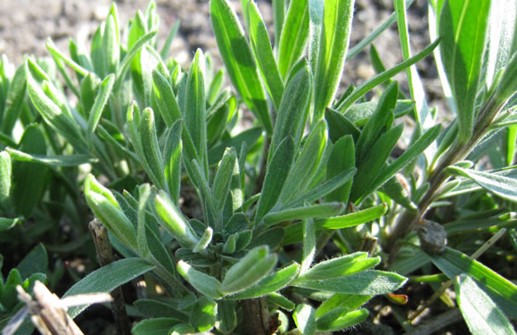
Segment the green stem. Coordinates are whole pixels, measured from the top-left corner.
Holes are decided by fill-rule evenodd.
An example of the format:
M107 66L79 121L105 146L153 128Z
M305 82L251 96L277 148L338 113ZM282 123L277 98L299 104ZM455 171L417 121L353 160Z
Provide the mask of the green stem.
M493 120L505 103L497 101L493 95L491 95L480 112L471 139L466 144L462 144L456 141L441 160L435 169L431 172L428 180L430 187L418 205L418 212L414 213L406 211L398 222L395 223L384 248L394 257L398 248L398 241L407 235L413 228L425 215L436 196L442 185L449 177L446 172L446 168L464 159L485 135L488 131Z

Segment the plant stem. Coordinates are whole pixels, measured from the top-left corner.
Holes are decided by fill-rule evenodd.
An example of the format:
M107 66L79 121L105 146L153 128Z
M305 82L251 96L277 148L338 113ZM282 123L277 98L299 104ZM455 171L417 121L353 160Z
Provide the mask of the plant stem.
M252 299L242 300L240 303L242 308L244 319L243 326L245 330L244 334L253 335L270 335L271 333L269 328L270 321L270 317L266 302L264 298L258 298Z
M385 249L391 254L390 258L394 258L398 248L398 241L409 233L417 223L422 220L443 184L449 177L446 172L446 168L465 158L478 143L487 133L495 117L506 102L498 102L492 94L483 106L479 114L471 139L465 144L456 141L447 152L434 170L430 172L430 176L428 180L430 186L429 189L421 200L418 205L418 212L414 213L407 211L403 214L400 220L394 224L392 231L388 237Z

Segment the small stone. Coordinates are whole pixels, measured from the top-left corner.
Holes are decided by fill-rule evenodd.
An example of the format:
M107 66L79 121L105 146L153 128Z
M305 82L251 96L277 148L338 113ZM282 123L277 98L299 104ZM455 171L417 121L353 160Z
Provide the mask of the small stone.
M445 250L447 243L447 235L445 230L442 225L433 221L426 220L420 227L417 232L420 242L422 249L427 252L431 254L437 254L441 253Z

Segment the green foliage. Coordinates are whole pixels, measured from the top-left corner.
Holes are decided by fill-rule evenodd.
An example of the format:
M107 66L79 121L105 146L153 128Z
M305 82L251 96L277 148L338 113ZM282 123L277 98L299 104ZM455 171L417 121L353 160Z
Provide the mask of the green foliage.
M273 43L259 8L252 0L242 0L243 22L227 0L211 0L209 15L225 69L214 69L211 57L199 49L186 69L167 55L178 26L173 26L163 47L157 42L158 18L155 3L136 15L124 30L115 5L95 33L89 48L70 41L68 55L49 41L50 61L28 58L22 66L11 72L5 57L0 63L0 241L8 246L3 257L14 250L27 256L0 281L0 322L6 323L21 306L15 295L16 284L27 289L48 270L46 251L41 242L60 257L95 257L85 233L87 222L95 216L108 230L110 243L123 258L94 271L76 282L64 296L100 291L106 293L140 276L147 284L146 298L134 301L135 334L177 334L214 331L221 333L272 333L277 329L262 329L249 308L271 317L269 324L282 320L278 333L300 332L304 334L339 331L365 321L369 316L369 300L413 284L405 278L416 272L422 282L454 281L459 307L472 333L481 334L492 328L501 333L513 333L510 319L516 319L514 271L507 271L508 279L468 255L500 229L510 229L510 243L489 250L486 257L498 267L510 267L517 251L515 209L516 171L514 166L517 44L515 20L505 19L499 26L496 1L465 2L431 1L430 20L440 38L411 57L406 8L411 2L395 1L396 13L347 53L353 18L354 0L274 1L275 38ZM398 22L404 61L387 69L374 45L370 52L377 74L361 85L337 94L345 61L359 52L393 22ZM414 64L435 52L445 92L449 86L455 115L450 125L441 125L440 111L431 110ZM441 222L449 244L443 253L430 253L412 232L424 219ZM410 89L407 95L391 77L405 71ZM257 118L239 131L246 108ZM51 285L60 279L57 262L48 277ZM75 317L88 306L70 307L69 314ZM406 331L417 330L410 322L403 322ZM224 87L226 72L234 87ZM380 243L368 248L365 242L376 240Z

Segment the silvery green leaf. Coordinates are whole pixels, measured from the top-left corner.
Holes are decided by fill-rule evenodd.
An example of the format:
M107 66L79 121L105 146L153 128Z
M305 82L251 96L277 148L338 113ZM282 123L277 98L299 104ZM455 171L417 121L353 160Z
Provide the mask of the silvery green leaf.
M40 202L47 187L49 180L49 168L32 162L14 160L15 156L13 154L11 164L12 164L10 197L17 214L25 216L26 218L30 217L33 211ZM47 154L47 147L45 137L40 125L32 124L25 129L18 149L30 155L40 155L42 156Z
M286 79L290 71L303 55L309 35L309 21L308 0L300 0L298 1L290 1L289 6L283 27L282 28L278 45L278 64L279 70L283 78Z
M1 151L0 154L0 207L5 209L9 202L9 198L11 190L12 170L11 158L9 154L5 151Z
M264 278L254 285L238 293L230 295L228 298L237 300L258 298L278 291L287 286L290 282L294 280L299 273L300 265L296 263L294 263L288 266L270 274Z
M129 248L134 250L137 246L137 239L136 232L134 227L125 214L111 191L106 188L97 181L94 176L90 174L87 177L85 181L84 191L87 203L95 215L108 229L112 233L122 242L124 243L124 247Z
M126 259L118 260L110 264L92 272L71 287L63 296L64 297L73 296L78 294L82 294L102 292L110 292L116 288L138 277L147 272L151 271L154 267L145 261L138 258L128 258ZM88 307L88 305L83 305L79 306L75 306L68 309L68 313L71 317L75 317Z
M277 63L274 56L272 47L269 38L269 34L262 17L255 2L249 2L248 8L249 22L249 27L250 43L259 69L262 75L264 83L267 89L275 108L278 109L283 93L284 88L282 78L278 69Z
M113 74L110 74L102 81L98 87L98 92L93 105L89 112L88 123L88 129L87 129L90 134L94 133L96 129L109 98L111 94L115 78Z
M223 296L221 287L221 283L215 278L209 275L195 269L191 265L181 260L177 264L177 270L184 279L198 291L208 297L215 299L219 299Z
M439 25L440 34L442 38L440 48L443 63L448 80L452 90L458 113L458 138L460 142L465 143L472 137L475 119L475 103L482 71L483 59L485 48L491 0L477 2L463 1L446 1L442 7Z
M316 323L315 312L313 307L307 304L300 304L296 306L296 307L293 313L293 318L298 329L305 335L314 335L316 332Z
M155 208L158 215L165 224L165 226L174 237L182 246L187 248L192 247L198 244L199 240L189 223L183 216L178 209L170 199L168 195L164 191L160 191L155 197L154 202Z
M458 304L461 312L472 334L477 335L491 334L512 335L516 334L515 330L511 323L493 300L477 285L475 281L466 274L460 274L455 281L455 286Z
M140 321L134 325L131 329L131 333L135 335L159 335L167 333L171 328L179 322L176 319L167 317L155 317L153 318L145 319Z
M308 189L320 170L327 143L327 129L325 121L319 121L314 127L306 138L302 149L298 157L294 163L288 175L281 193L279 197L276 209L283 209L283 205L289 202L300 194L306 193ZM305 182L300 183L301 179Z
M517 203L517 180L500 174L483 172L470 169L466 169L456 166L451 166L447 170L455 174L469 178L483 188L503 198Z
M307 119L312 86L312 77L306 64L296 67L296 72L291 74L286 86L278 111L270 147L270 155L275 152L285 138L291 137L294 143L294 148L298 147L305 128L305 124Z
M206 297L202 297L198 299L192 308L190 320L190 324L195 327L196 327L199 332L207 332L215 326L217 311L217 303L212 299Z
M283 187L291 165L294 155L294 144L292 138L289 136L278 145L278 149L272 154L268 164L260 198L255 219L255 224L260 224L263 218L275 205Z
M227 271L222 282L222 290L227 294L237 293L246 289L252 286L270 273L273 269L277 262L277 258L276 254L270 254L268 246L260 246L251 250Z
M367 295L376 295L390 293L398 289L406 282L407 278L394 273L374 270L366 270L354 274L332 278L322 279L307 279L300 277L293 281L292 286L324 291L339 293Z
M273 210L264 216L263 220L266 225L273 225L282 222L299 220L312 218L314 219L331 217L340 214L345 208L345 204L338 202L331 203L325 203L310 205L303 207L290 208L277 211Z
M325 108L329 106L333 99L339 84L344 64L350 36L350 30L353 16L354 0L324 0L323 15L323 19L317 47L315 64L310 64L316 67L312 69L314 74L314 95L315 120L322 119L325 112Z
M220 53L232 82L242 97L247 106L252 110L268 133L272 132L272 122L266 99L266 95L263 88L255 61L254 61L251 49L245 36L244 31L233 8L230 5L227 0L210 0L210 15L212 25Z
M347 328L352 327L364 321L368 318L369 314L368 310L365 308L360 309L351 311L347 308L340 307L316 319L316 323L318 330L330 332L333 332L346 329Z
M307 279L316 280L320 279L321 280L340 277L348 275L369 269L379 264L381 260L380 257L368 257L368 254L364 252L356 252L356 253L326 260L318 263L313 266L308 270L301 274L301 277Z

